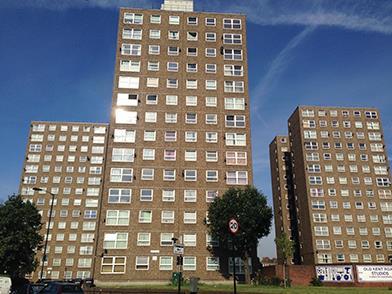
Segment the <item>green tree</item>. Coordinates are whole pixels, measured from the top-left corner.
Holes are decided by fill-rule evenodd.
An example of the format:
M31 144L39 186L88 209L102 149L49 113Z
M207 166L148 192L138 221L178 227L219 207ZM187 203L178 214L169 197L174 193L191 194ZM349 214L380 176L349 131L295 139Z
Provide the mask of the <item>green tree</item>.
M224 193L221 197L217 197L211 204L208 211L208 220L207 224L208 230L212 237L219 242L219 249L211 252L216 255L224 251L230 252L231 247L230 243L232 239L228 229L228 223L231 218L235 218L239 222L240 228L234 239L235 249L235 254L243 259L245 267L245 281L250 284L250 272L248 263L248 259L257 249L258 242L260 238L267 236L270 232L272 217L272 209L267 204L266 197L254 187L249 186L244 189L239 189L231 188Z
M294 251L294 242L288 238L287 234L283 231L275 240L276 245L279 252L280 253L283 260L283 276L284 286L286 289L287 285L287 281L289 281L289 273L287 269L288 261L293 257ZM286 276L286 272L287 274L287 279Z
M42 237L39 233L41 228L41 217L36 208L30 201L24 202L21 196L12 195L8 200L0 205L0 274L6 273L13 279L22 279L25 275L30 273L35 270L37 263L35 259L36 250L41 248Z

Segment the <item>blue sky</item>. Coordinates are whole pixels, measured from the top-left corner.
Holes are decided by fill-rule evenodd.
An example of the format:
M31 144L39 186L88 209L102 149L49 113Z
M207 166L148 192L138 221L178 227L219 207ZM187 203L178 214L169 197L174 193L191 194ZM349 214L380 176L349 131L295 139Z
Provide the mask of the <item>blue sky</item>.
M390 153L392 142L392 1L384 0L223 0L195 0L196 10L224 12L242 12L248 15L248 45L250 76L253 152L255 185L271 198L268 145L276 134L287 134L287 119L297 105L372 106L381 110L386 141ZM30 120L82 121L108 122L109 116L114 65L118 7L123 6L146 8L159 8L161 0L0 0L0 132L5 135L0 146L0 200L17 191L20 178ZM273 234L262 242L261 256L274 255Z

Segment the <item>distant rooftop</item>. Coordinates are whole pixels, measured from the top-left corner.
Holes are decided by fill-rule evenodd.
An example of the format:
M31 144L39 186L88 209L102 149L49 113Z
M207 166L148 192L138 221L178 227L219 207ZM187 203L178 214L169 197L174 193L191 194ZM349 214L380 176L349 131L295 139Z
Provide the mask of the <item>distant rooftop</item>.
M185 11L190 12L194 11L194 5L193 0L164 0L164 4L161 5L161 9L163 10L176 11Z

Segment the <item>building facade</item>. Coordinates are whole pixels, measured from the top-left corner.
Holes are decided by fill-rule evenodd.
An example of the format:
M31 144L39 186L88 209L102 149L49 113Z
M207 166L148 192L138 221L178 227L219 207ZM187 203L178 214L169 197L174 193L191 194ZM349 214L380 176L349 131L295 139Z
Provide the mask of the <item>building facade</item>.
M31 123L20 189L20 193L25 199L33 202L41 213L43 225L42 232L45 241L50 212L51 198L50 192L55 195L48 239L47 257L44 267L43 278L59 279L82 278L91 276L93 269L99 213L99 207L101 199L108 128L108 124L86 123L49 122L35 121ZM33 280L40 279L41 263L32 277ZM42 261L42 250L37 256L38 260ZM33 188L38 188L43 190L34 192Z
M48 277L81 277L92 276L98 282L165 281L170 279L173 271L177 271L176 258L173 254L173 237L185 247L182 266L185 276L197 276L204 280L219 280L228 269L228 261L212 257L208 248L219 245L207 234L206 225L208 204L231 187L242 187L252 184L252 177L246 39L246 20L244 15L193 12L193 1L166 1L160 10L120 9L111 117L109 125L105 127L105 140L96 139L94 123L90 128L88 153L95 149L95 142L101 142L100 174L93 177L98 198L85 194L90 188L89 172L97 154L87 154L85 181L78 186L78 170L81 165L76 155L72 175L68 175L68 154L61 157L52 156L53 165L64 165L62 170L57 169L58 175L49 176L49 185L40 185L41 167L37 169L36 182L28 180L20 186L24 195L35 202L41 197L30 188L37 186L50 191L67 178L64 188L71 196L62 192L63 186L58 186L55 209L61 214L61 200L69 198L68 217L71 223L74 207L72 197L77 197L75 189L83 189L83 196L77 201L81 215L78 227L80 234L71 237L77 251L84 237L82 215L94 212L94 231L89 232L89 249L94 255L78 257L66 248L67 233L57 238L60 219L55 216L51 235L49 259L45 272ZM60 146L62 150L85 150L85 141L62 141L61 133L55 136L54 150ZM44 164L46 137L52 123L34 123L43 127L42 156L35 159L38 165ZM56 123L58 132L68 125L68 137L72 138L72 124ZM63 251L58 258L52 250L62 242ZM45 216L50 206L46 202L40 208ZM98 199L95 207L84 207L92 199ZM59 183L51 183L55 176L61 178ZM238 260L237 274L243 270ZM51 258L56 258L56 271ZM67 179L73 175L72 186ZM80 271L79 262L86 266ZM25 167L31 164L26 161Z
M97 250L103 256L96 264L96 279L103 282L139 280L169 280L172 272L177 270L172 238L177 238L185 247L183 270L187 276L196 275L203 279L221 279L221 274L217 270L219 266L228 267L209 255L208 247L217 245L206 232L205 220L209 203L231 186L244 186L252 183L252 170L250 142L246 52L245 16L241 15L202 13L189 11L120 9L116 64L106 172L102 202L102 213ZM132 197L122 198L123 192Z
M378 109L356 108L312 107L305 106L297 108L289 119L289 137L276 137L270 146L274 206L277 223L276 228L277 235L285 231L298 245L300 260L294 263L312 264L367 263L390 263L392 259L392 208L391 175L379 112ZM296 219L289 222L291 209L295 211ZM290 163L287 168L287 160L282 153L290 154ZM284 176L286 169L291 169L290 176ZM292 178L292 186L286 182ZM296 234L299 240L294 239Z

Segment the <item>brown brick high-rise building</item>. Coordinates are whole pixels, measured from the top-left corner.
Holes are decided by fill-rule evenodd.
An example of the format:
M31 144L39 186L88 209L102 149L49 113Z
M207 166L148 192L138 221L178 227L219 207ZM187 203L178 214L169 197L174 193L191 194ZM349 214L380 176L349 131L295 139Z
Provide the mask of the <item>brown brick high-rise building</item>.
M48 122L33 121L31 125L20 189L20 194L26 199L35 203L41 214L44 225L42 231L42 235L46 233L49 218L51 202L51 192L55 195L49 235L46 261L43 274L44 278L60 279L81 278L90 277L92 272L94 260L95 239L97 235L99 212L99 207L101 199L108 126L108 124L86 123ZM39 279L42 263L32 277L33 280ZM34 192L33 188L38 188L43 190ZM42 255L38 254L38 260L42 261Z
M96 214L93 240L94 256L89 256L90 260L81 262L86 266L85 274L80 273L77 259L72 252L73 266L65 266L64 261L71 257L63 248L60 265L56 260L56 270L48 264L44 272L53 277L78 277L93 276L97 282L125 282L146 280L165 281L170 279L172 272L177 270L172 238L177 238L185 247L183 266L185 277L197 276L204 280L223 279L219 269L226 273L229 261L212 258L207 247L219 245L207 235L205 223L209 203L230 187L239 187L252 184L252 176L246 40L246 20L244 15L193 12L193 1L166 0L161 10L120 9L117 49L111 117L104 148L98 206L94 207ZM54 244L53 239L50 243L49 260L57 257L53 251ZM60 171L62 185L68 188L68 183L62 182L67 176L65 169ZM69 238L69 231L65 231L59 240ZM59 190L58 202L67 197ZM38 194L30 191L34 203ZM81 235L72 241L79 245ZM241 274L242 268L238 263L236 271ZM43 208L44 216L49 208L47 204ZM72 142L62 144L66 150ZM55 218L54 229L60 220ZM46 184L45 189L53 187ZM79 163L73 169L78 169Z
M343 108L302 106L296 109L289 120L289 136L276 138L271 144L271 165L276 228L277 235L284 231L296 241L300 259L294 263L312 264L365 263L390 263L392 259L392 201L390 169L378 110L371 108ZM296 219L290 219L296 213Z

